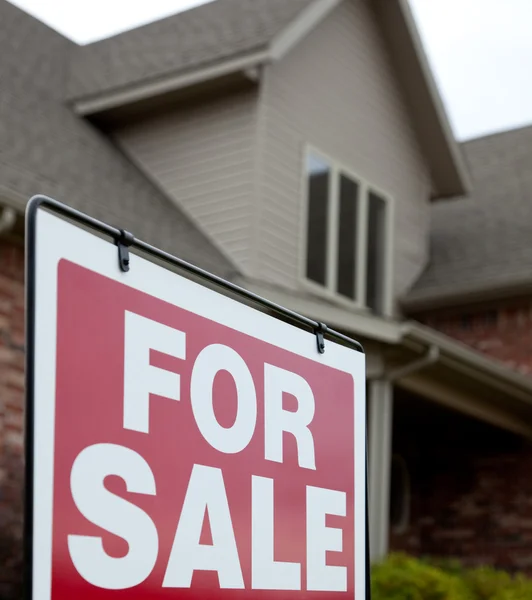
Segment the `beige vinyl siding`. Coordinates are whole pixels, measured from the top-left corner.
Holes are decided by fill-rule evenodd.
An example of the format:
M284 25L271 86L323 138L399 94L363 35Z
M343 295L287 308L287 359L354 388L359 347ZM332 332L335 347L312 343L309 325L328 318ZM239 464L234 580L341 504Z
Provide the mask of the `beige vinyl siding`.
M113 134L123 149L140 168L175 201L232 261L245 273L249 272L252 237L251 230L255 180L257 91L252 90L233 94L209 102L168 110L159 115L132 123L115 130Z
M263 76L259 125L260 153L260 170L257 267L262 279L291 288L301 285L303 193L303 164L305 145L309 144L387 193L394 199L394 295L402 294L418 276L427 258L428 199L430 192L430 177L411 126L411 116L406 109L377 24L366 0L345 0L284 59L266 68Z

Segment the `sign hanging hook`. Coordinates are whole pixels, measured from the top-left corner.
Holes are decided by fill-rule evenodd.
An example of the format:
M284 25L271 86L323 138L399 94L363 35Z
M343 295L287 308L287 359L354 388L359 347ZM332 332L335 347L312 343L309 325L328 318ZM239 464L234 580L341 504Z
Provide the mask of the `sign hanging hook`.
M325 343L324 336L328 330L328 328L326 324L319 322L315 332L317 341L317 349L320 354L325 354Z
M124 272L128 272L130 268L130 260L129 247L135 242L135 238L133 234L127 231L122 229L120 232L120 236L117 238L116 243L118 247L118 257L120 270Z

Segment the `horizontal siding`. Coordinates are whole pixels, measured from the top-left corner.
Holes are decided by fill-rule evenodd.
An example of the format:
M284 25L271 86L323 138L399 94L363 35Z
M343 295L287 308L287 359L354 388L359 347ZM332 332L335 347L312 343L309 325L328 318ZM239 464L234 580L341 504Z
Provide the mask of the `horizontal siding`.
M345 0L283 60L267 68L263 82L260 121L261 158L259 268L264 279L289 287L298 287L300 256L303 251L301 238L303 157L305 144L309 144L338 161L392 196L395 202L394 286L396 295L405 291L418 276L427 258L428 199L430 190L430 180L427 166L421 154L377 24L366 0Z
M247 91L207 103L166 111L162 114L129 124L114 131L114 136L124 150L156 184L160 186L229 257L247 274L250 269L255 185L256 125L257 92Z

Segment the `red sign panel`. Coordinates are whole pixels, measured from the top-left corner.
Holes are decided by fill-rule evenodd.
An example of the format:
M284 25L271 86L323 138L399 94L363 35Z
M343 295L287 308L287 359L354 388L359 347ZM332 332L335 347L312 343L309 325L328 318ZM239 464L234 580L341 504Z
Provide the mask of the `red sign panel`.
M49 453L53 487L50 497L51 524L48 539L43 531L43 549L49 541L49 573L42 575L48 565L37 564L33 579L42 578L45 590L34 585L34 598L55 600L170 599L276 598L355 597L357 571L356 538L366 534L357 504L363 496L364 479L356 481L355 443L360 448L356 433L356 378L353 373L291 350L289 342L276 344L182 306L129 284L135 277L111 277L63 257L55 263L55 378L53 408L53 447ZM256 311L242 306L244 322ZM215 300L218 296L210 290L202 290Z

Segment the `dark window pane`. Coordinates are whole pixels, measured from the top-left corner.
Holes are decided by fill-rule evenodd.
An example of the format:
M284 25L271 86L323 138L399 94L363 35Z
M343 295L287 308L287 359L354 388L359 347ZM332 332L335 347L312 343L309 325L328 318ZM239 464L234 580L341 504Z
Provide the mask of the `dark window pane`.
M356 234L357 230L357 220L358 198L359 187L357 183L344 175L341 175L340 180L339 214L338 235L337 289L338 293L351 299L355 299Z
M308 210L307 233L307 266L306 270L307 278L322 285L326 285L327 274L326 270L327 258L328 197L330 170L328 165L316 158L311 156L307 161L308 185Z
M385 268L386 220L386 201L374 192L370 192L369 197L367 263L366 286L366 300L367 306L375 312L379 314L383 312Z

